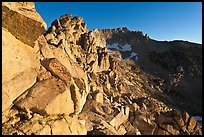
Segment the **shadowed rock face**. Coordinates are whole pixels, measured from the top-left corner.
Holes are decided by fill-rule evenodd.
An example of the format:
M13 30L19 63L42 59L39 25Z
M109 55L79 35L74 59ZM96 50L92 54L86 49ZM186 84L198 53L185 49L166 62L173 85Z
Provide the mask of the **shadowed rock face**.
M173 105L194 115L198 115L202 114L202 59L202 45L185 41L181 41L177 40L168 42L166 41L157 41L150 38L146 35L139 31L131 31L126 28L119 28L115 29L108 29L100 30L100 34L106 39L109 50L118 50L122 55L123 59L129 59L133 60L146 72L154 77L150 79L160 79L160 81L163 81L160 86L158 82L157 84L161 88L157 90L161 90L165 96L168 96L167 101L169 105ZM126 44L131 45L131 50L123 51L123 50ZM117 48L116 45L120 45Z
M202 135L202 131L201 124L193 118L193 116L187 112L178 110L171 106L166 105L167 97L162 95L167 86L164 80L153 75L146 70L148 67L141 68L142 63L123 59L125 50L131 52L130 45L117 47L123 52L114 51L106 48L106 44L111 44L110 41L116 42L119 38L121 46L128 41L134 42L133 38L143 43L147 43L152 40L147 36L143 36L142 32L132 33L126 28L121 28L103 31L96 29L89 32L82 17L74 17L70 14L66 14L55 20L44 34L42 30L43 21L37 15L34 8L34 3L18 3L3 3L4 24L2 27L3 67L2 96L3 100L2 125L2 134L16 135L84 135L88 134L97 135L164 135ZM142 48L144 53L158 49L150 46L150 49ZM32 25L22 26L21 21L30 22ZM8 26L4 23L12 24L12 20L16 21L15 26ZM172 81L175 85L181 77L178 77L174 83L174 76ZM168 53L168 49L161 47L158 51L164 50ZM24 39L17 38L18 35L27 39L27 44ZM30 30L35 30L35 32L31 33ZM148 56L150 54L146 54L143 58ZM30 38L31 34L36 35ZM31 45L34 41L35 46ZM112 37L113 33L116 36ZM25 27L25 29L20 28Z

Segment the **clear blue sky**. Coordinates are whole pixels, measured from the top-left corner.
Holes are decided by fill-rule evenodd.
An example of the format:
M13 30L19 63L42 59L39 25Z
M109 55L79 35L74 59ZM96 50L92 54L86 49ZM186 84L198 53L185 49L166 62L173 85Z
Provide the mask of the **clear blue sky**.
M70 13L74 16L81 16L86 23L89 30L96 28L100 29L109 28L126 27L132 31L139 30L148 35L152 38L158 40L186 40L198 43L202 43L202 2L35 2L36 9L40 14L47 24L48 28L50 26L51 22L63 15Z

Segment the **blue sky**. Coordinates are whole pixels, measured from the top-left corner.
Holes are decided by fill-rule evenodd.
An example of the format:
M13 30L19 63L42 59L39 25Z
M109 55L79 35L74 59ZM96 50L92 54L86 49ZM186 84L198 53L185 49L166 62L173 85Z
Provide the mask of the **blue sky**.
M100 29L109 28L127 27L129 29L134 31L139 30L148 35L153 39L158 40L186 40L198 43L202 43L202 2L35 2L35 7L47 24L48 28L53 20L58 19L63 15L70 13L74 16L81 16L86 23L89 30L96 28Z

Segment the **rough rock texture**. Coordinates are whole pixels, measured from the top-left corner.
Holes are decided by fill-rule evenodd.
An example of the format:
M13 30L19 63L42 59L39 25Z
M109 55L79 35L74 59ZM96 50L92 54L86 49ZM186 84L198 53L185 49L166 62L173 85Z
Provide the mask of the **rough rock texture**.
M35 43L35 42L41 34L45 32L46 28L46 25L44 21L43 21L41 17L36 11L34 7L34 3L30 2L3 2L2 5L2 27L6 28L9 32L10 32L18 39L26 44L31 45L29 46L34 47Z
M2 74L2 82L7 81L13 78L19 73L24 71L28 69L33 69L38 68L40 64L39 60L36 60L37 56L32 48L18 40L7 30L3 28L2 29L2 69L3 73Z
M68 90L62 80L54 78L55 77L51 77L47 79L39 82L37 83L27 91L26 91L14 101L14 104L18 107L22 109L29 109L32 111L43 115L47 114L61 114L66 113L64 114L69 114L74 112L74 107L73 102L71 99L70 91Z
M3 83L2 86L2 111L4 111L9 108L12 104L13 100L20 95L27 89L31 87L36 81L37 74L34 70L30 69L31 70L24 71L20 73L12 79Z
M155 96L165 96L169 97L165 99L168 104L176 107L184 111L188 111L193 115L202 115L202 51L202 45L200 44L180 40L170 41L158 41L150 38L145 34L140 31L132 31L125 28L118 28L114 29L107 29L99 30L100 35L106 39L107 46L111 51L116 50L120 52L123 59L128 60L134 60L138 66L142 68L149 76L149 82L153 84L158 90L148 90ZM161 93L163 95L157 95ZM126 46L129 45L129 48Z
M36 61L37 56L34 51L32 51L31 47L19 41L9 32L3 28L2 31L2 83L2 89L3 103L2 105L3 111L10 106L12 101L22 93L28 88L30 87L36 82L37 74L35 71L35 69L39 68L40 64L40 63L37 59Z
M81 17L74 17L70 14L64 15L54 21L45 33L41 32L42 28L38 26L44 24L38 16L34 17L35 10L33 3L3 3L3 13L4 21L11 25L11 21L16 20L17 24L16 28L12 29L13 25L10 29L3 27L2 43L3 51L3 76L2 87L3 91L2 134L7 135L106 135L202 135L202 125L192 115L187 112L175 109L174 106L166 106L166 97L151 93L163 92L164 88L164 80L152 76L144 70L135 62L123 59L121 53L106 48L107 39L112 36L111 32L118 33L127 33L130 31L126 28L114 29L110 31L106 30L106 35L98 29L88 32L86 24ZM25 31L23 32L28 35L34 29L40 34L36 42L37 34L31 38L26 37L32 43L27 43L22 39L15 38L17 32ZM34 22L35 26L28 26L23 30L17 30L22 28L18 21L28 22L29 21ZM139 31L135 38L142 36ZM31 44L35 41L35 47ZM143 39L149 40L147 36ZM11 13L17 16L10 16Z

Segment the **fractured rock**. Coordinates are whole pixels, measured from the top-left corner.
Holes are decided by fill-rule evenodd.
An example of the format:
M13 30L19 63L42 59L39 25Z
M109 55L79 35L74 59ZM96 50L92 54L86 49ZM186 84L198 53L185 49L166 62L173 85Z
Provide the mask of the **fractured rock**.
M144 117L140 116L137 117L136 115L135 120L133 123L133 126L139 129L140 132L145 135L153 135L155 130L156 130L157 126L153 121L149 122L146 121Z
M91 101L94 102L91 104L93 104L92 108L93 112L94 112L100 115L105 116L106 114L103 109L102 106L102 104L95 101L95 100Z
M111 114L112 113L112 109L110 107L106 106L102 106L103 111L107 114Z
M141 135L140 130L139 132L138 128L132 126L132 124L128 121L127 121L124 123L123 124L127 132L126 134L129 135Z
M67 122L63 119L61 119L56 121L52 124L51 124L50 128L51 126L52 135L67 135L71 134L71 132L69 128L68 129L68 125Z
M120 125L119 129L117 131L119 135L125 135L127 132L124 126L122 125Z
M110 124L117 130L121 124L127 121L129 116L129 107L123 107L125 108L121 108L121 110L119 114L114 118L110 121Z
M97 91L93 93L93 98L95 101L100 103L103 104L103 93L98 91Z
M195 127L197 122L196 121L194 118L195 117L190 117L189 123L188 124L187 128L191 133L193 131Z
M53 75L58 78L65 82L66 86L69 87L71 82L71 76L66 67L61 64L57 59L53 58L50 59L42 61L42 63L46 69L52 73L52 75Z
M86 101L87 96L89 92L88 90L88 86L86 85L85 81L84 81L81 79L77 78L73 78L72 81L72 83L70 87L71 97L74 102L74 114L79 114L81 112L84 105ZM84 83L85 84L80 84L80 83Z
M80 120L75 116L71 117L67 116L63 118L66 120L66 121L68 125L69 129L71 133L71 135L86 135L87 133L87 131L83 122L83 125L81 120Z
M27 70L22 72L17 75L12 79L3 83L2 86L2 111L4 111L11 106L13 101L20 95L25 91L31 87L36 81L37 74L34 69L29 69Z
M13 78L20 73L29 69L38 69L40 65L40 63L37 59L36 61L37 56L36 54L31 47L25 44L17 39L9 32L4 28L2 28L2 69L2 82L8 81Z
M18 107L22 109L29 109L34 112L44 115L49 114L64 114L62 113L68 114L72 113L74 110L73 101L72 101L69 89L66 89L65 85L62 80L54 78L55 77L51 77L47 79L39 82L35 84L32 88L28 89L25 93L18 97L14 102L14 104Z
M160 126L167 131L169 133L173 135L179 135L180 134L179 130L174 129L172 125L167 125L164 124Z
M18 39L26 44L27 44L32 47L36 46L35 45L35 42L38 38L40 35L44 33L46 29L46 25L45 23L40 16L35 10L34 7L34 3L31 7L32 10L28 11L28 10L20 10L24 8L20 5L24 3L16 3L18 2L13 3L9 2L4 2L6 3L2 3L2 26L7 29ZM30 9L30 7L29 7L24 4L27 9ZM29 4L28 2L27 5Z

